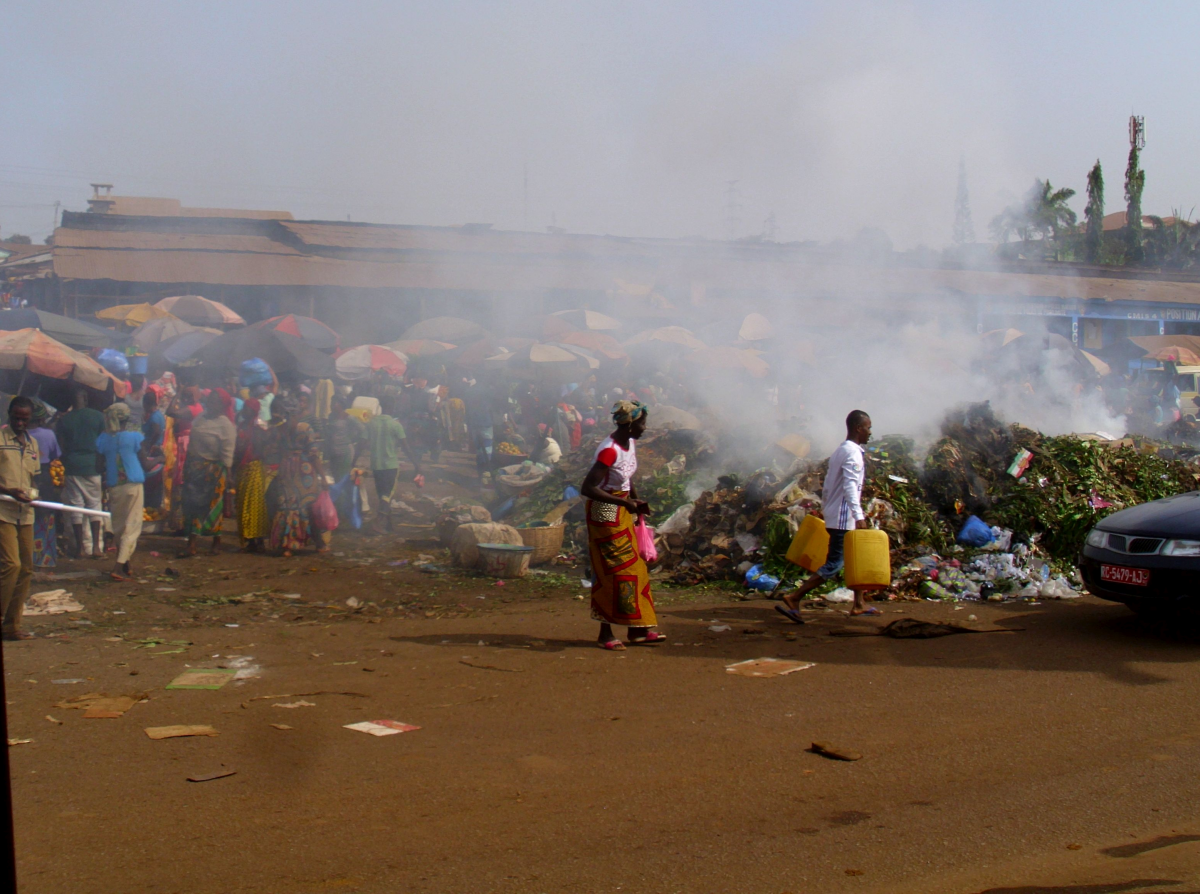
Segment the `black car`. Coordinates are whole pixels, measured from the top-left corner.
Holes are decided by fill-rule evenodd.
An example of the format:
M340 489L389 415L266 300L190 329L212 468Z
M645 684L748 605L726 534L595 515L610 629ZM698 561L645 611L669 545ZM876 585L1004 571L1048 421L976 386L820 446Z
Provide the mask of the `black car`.
M1136 611L1150 613L1183 608L1200 609L1200 491L1194 491L1121 510L1105 518L1089 533L1079 558L1080 572L1090 592L1102 598L1122 602Z

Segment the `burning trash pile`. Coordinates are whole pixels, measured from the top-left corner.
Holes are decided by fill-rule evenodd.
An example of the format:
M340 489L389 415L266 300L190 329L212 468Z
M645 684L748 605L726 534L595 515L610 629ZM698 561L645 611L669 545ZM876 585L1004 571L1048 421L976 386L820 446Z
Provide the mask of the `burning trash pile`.
M954 411L943 421L942 437L930 447L919 467L912 440L890 435L869 446L862 506L869 520L889 534L894 562L893 589L900 596L941 599L1066 598L1076 594L1069 569L1089 529L1106 515L1127 506L1195 489L1200 475L1193 459L1148 441L1086 439L1076 436L1047 437L1024 427L1004 425L985 402ZM828 463L799 461L783 475L761 469L743 483L733 476L720 477L715 487L679 509L658 527L660 567L674 583L689 584L718 579L743 580L756 589L771 590L802 572L784 557L803 516L821 508L820 492Z

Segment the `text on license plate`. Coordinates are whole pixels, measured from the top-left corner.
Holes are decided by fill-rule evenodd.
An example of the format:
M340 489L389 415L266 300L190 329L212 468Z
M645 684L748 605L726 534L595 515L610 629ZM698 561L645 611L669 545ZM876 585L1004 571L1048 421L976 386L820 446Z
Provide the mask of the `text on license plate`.
M1137 586L1145 586L1149 584L1150 574L1149 570L1129 567L1102 564L1100 568L1100 576L1102 581Z

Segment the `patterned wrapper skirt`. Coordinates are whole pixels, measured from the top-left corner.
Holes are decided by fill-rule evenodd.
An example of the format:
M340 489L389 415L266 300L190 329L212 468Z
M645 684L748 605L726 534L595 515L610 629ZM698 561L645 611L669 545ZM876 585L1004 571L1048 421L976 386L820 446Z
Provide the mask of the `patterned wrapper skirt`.
M311 507L320 494L320 485L313 462L308 457L292 457L286 459L281 465L278 473L266 488L266 506L270 518L269 545L274 550L296 550L307 546L314 538L315 533L311 520Z
M226 467L219 461L206 460L193 456L188 456L183 473L182 502L184 529L188 535L207 536L221 533L224 505L224 493L226 489Z
M241 537L245 540L266 538L270 533L271 525L266 503L266 489L275 473L267 471L262 460L253 460L243 467L237 486L239 529Z
M593 574L591 594L592 617L600 622L635 627L651 627L657 624L647 567L637 550L634 528L636 517L623 507L588 500L586 504L588 540Z

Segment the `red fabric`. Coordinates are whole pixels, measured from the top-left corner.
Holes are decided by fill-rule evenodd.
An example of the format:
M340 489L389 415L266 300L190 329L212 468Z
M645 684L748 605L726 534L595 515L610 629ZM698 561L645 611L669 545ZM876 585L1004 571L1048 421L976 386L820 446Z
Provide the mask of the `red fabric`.
M235 407L235 403L233 398L224 388L218 388L214 390L222 402L224 415L232 422L236 424Z
M617 452L614 447L610 446L600 451L596 458L598 462L607 467L611 467L617 459Z

